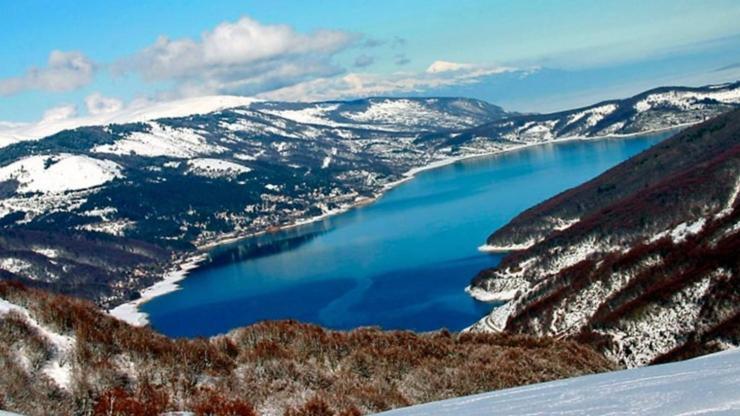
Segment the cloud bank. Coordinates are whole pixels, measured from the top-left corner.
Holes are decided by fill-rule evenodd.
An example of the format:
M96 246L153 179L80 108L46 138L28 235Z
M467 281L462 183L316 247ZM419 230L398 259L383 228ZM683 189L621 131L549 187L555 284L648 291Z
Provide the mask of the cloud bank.
M89 84L93 79L96 67L94 63L82 53L75 51L67 52L55 50L50 53L46 68L29 68L23 76L0 79L0 95L8 96L31 90L37 90L53 92L71 91Z
M203 94L236 94L249 95L303 81L311 78L334 75L343 69L332 62L333 56L353 44L359 37L346 32L331 30L320 30L307 34L298 33L288 25L264 25L253 19L244 17L235 22L226 22L203 34L196 40L188 38L172 39L162 36L153 44L133 56L123 59L114 66L118 73L137 73L146 81L175 81L179 95L189 96Z
M384 75L361 73L351 73L338 76L321 78L310 80L256 95L260 98L272 100L299 101L315 101L335 99L345 99L372 96L391 95L407 93L420 93L427 90L441 87L476 83L485 77L508 72L519 71L515 68L490 65L477 65L444 61L436 61L429 66L424 73L410 72L400 72L389 75Z

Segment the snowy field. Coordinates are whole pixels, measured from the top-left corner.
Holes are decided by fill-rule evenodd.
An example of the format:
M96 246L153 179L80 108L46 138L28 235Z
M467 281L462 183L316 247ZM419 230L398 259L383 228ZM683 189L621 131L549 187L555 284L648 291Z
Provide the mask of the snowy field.
M731 350L681 362L581 377L503 390L404 408L382 413L384 415L404 416L421 415L443 416L448 415L460 416L549 415L652 415L740 415L740 349Z

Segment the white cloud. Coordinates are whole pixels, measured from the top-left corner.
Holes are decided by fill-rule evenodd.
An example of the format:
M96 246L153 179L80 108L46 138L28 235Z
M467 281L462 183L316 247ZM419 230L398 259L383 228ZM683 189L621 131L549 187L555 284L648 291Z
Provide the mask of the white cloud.
M459 70L472 68L474 66L472 64L460 63L439 60L432 63L426 70L427 73L438 73L454 71L459 71Z
M412 93L422 93L427 90L441 87L476 83L483 77L518 70L508 67L447 63L440 65L438 60L423 73L400 72L389 75L354 73L338 76L314 79L260 94L257 96L268 100L303 101L313 101L335 99L344 99L382 95Z
M194 95L220 93L236 93L247 95L285 86L319 76L333 75L343 71L330 61L334 55L354 43L356 36L345 32L329 30L321 30L306 34L298 33L288 25L265 25L246 16L235 22L222 23L196 40L188 38L172 39L162 36L152 45L135 55L120 62L116 67L119 72L137 72L147 81L175 80L178 85L180 95Z
M106 97L97 92L86 97L85 102L89 115L95 115L111 113L121 110L123 107L123 102L118 99L110 97Z
M29 68L23 76L0 79L0 95L7 96L30 90L38 90L56 92L75 90L90 83L94 77L95 67L93 62L80 52L73 51L67 52L55 50L49 54L47 68Z
M69 104L67 105L63 105L47 109L44 113L40 122L42 124L52 123L57 122L75 117L77 114L77 109L75 105Z

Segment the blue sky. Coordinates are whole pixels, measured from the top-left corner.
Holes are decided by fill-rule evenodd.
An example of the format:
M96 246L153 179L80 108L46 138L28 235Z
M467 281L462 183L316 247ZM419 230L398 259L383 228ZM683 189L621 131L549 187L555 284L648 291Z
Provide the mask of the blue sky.
M470 0L340 1L66 1L0 0L1 38L0 53L0 120L29 122L40 119L48 109L64 108L58 118L120 110L133 102L166 100L199 95L236 94L291 100L350 98L365 95L462 95L480 98L520 111L552 111L631 94L655 86L669 84L694 85L740 79L740 67L717 70L740 62L740 2L735 0L673 1L474 1Z

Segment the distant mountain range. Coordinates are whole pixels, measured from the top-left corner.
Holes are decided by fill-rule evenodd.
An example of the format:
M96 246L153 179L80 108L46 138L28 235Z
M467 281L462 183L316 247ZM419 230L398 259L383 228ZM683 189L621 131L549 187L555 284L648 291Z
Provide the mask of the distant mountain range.
M525 115L505 112L500 107L477 100L458 98L374 98L342 102L294 103L216 99L158 108L151 114L130 114L130 118L141 122L82 127L38 139L15 142L1 149L0 161L0 277L92 299L107 307L137 296L138 290L155 282L177 261L222 240L267 231L341 211L374 198L418 168L465 157L488 154L531 144L612 134L624 134L689 125L740 106L740 83L695 88L659 88L626 100L610 101L582 109L546 115ZM150 115L173 116L153 120ZM190 107L195 114L185 115Z
M493 140L521 144L530 144L577 137L592 137L634 134L671 127L697 123L738 107L740 100L740 82L695 88L683 87L663 87L650 90L626 99L606 101L582 108L549 114L515 115L497 120L464 131L428 136L438 142L437 146L457 148L472 146L481 141Z
M468 291L482 299L507 301L471 328L477 331L504 331L573 338L592 343L617 362L629 367L689 357L740 345L740 135L740 110L735 110L690 128L617 166L585 184L564 192L524 212L490 236L484 250L517 250L505 257L497 268L481 272L473 281Z

